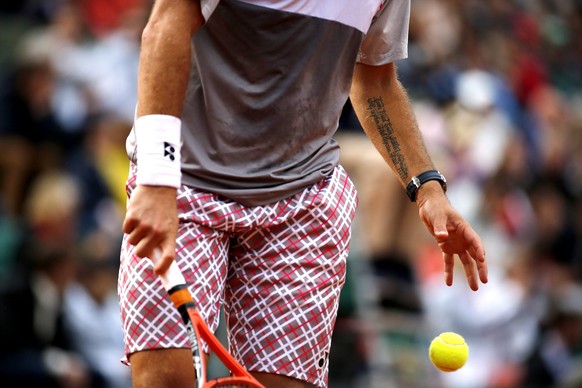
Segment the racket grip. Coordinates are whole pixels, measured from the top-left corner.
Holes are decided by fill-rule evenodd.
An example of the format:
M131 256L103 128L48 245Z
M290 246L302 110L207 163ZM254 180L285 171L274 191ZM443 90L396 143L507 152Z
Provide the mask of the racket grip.
M171 265L165 273L159 275L161 281L167 292L178 285L183 285L186 283L183 275L176 262L172 261ZM151 258L155 265L157 264L161 258L162 252L157 248L154 252L153 257Z

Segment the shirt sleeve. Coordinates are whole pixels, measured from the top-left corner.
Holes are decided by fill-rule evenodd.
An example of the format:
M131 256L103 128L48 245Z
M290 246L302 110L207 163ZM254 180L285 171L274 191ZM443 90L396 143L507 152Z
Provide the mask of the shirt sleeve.
M360 47L357 59L358 62L370 65L381 65L390 63L400 59L408 58L408 39L411 3L410 0L384 0L380 9L373 19L370 27Z
M201 0L200 4L201 6L201 11L205 21L209 21L208 20L218 5L218 4L220 0Z

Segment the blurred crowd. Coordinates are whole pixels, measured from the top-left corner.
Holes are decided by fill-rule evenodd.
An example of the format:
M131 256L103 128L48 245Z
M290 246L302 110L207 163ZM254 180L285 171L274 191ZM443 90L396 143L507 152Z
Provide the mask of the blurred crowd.
M62 387L130 387L130 369L119 362L124 353L116 288L121 226L125 204L125 183L128 167L124 143L132 124L136 98L136 79L140 37L150 6L149 2L137 0L114 0L32 1L2 1L0 6L0 190L0 377L7 386Z
M360 191L360 242L376 287L375 304L392 315L396 310L420 315L426 324L425 341L446 330L462 333L470 345L470 360L460 372L439 375L441 385L453 387L515 387L582 386L582 176L582 0L490 0L413 0L408 59L398 63L400 78L408 90L431 155L449 182L448 196L455 207L472 223L484 242L489 263L490 282L474 294L464 282L460 263L453 288L444 285L440 252L420 221L415 206L410 204L398 184L362 136L360 128L349 109L344 114L338 140L343 147L343 163ZM420 353L425 357L427 343L421 339ZM417 380L407 386L425 385ZM371 315L381 321L382 314Z
M471 345L472 361L462 373L447 375L446 382L453 386L470 383L480 386L582 386L582 197L582 29L582 2L573 0L543 1L495 1L416 1L412 26L413 42L408 63L402 65L404 79L420 102L419 120L437 162L452 182L449 193L450 199L473 224L484 241L490 265L490 284L474 295L458 283L451 289L442 288L442 279L429 264L433 253L425 252L420 256L421 291L428 319L441 330L451 329L464 333Z
M582 347L582 39L582 0L413 0L408 59L398 63L401 81L407 88L434 161L449 180L449 198L483 238L490 266L490 284L473 294L458 274L454 287L444 287L439 253L398 183L365 139L348 103L343 114L337 138L343 149L343 161L360 190L360 209L355 242L371 269L377 290L376 309L384 311L405 311L427 321L427 334L453 330L463 334L472 348L469 362L459 373L439 375L437 386L541 387L580 382ZM132 125L136 98L136 80L141 32L151 5L151 0L3 0L0 4L0 344L0 376L4 382L39 387L130 387L129 369L119 362L123 352L116 286L121 224L125 205L125 183L128 165L123 142ZM338 326L348 316L358 313L344 308ZM367 354L355 374L365 372Z

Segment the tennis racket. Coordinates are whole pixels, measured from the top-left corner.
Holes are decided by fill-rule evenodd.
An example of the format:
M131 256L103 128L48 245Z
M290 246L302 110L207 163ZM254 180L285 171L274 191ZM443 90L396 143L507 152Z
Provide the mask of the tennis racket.
M191 346L198 388L225 387L237 387L264 388L243 366L232 357L208 327L197 310L195 304L186 284L184 276L176 263L172 262L168 270L160 278L174 305L180 314L187 330L189 341ZM208 381L207 370L207 358L202 353L201 339L205 341L210 349L231 373L231 375L214 379ZM161 256L161 251L155 250L153 261L157 263Z

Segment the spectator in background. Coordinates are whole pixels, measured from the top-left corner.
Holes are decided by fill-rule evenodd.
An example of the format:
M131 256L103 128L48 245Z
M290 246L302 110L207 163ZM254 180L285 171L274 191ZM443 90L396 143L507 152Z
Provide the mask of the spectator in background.
M105 2L100 0L76 0L82 11L83 20L87 24L94 37L100 38L120 28L124 23L124 18L127 13L139 9L147 10L153 1L149 0L110 0Z
M71 295L70 287L77 274L79 259L76 249L78 242L79 188L73 177L58 171L42 173L31 185L30 192L24 205L25 227L20 249L5 278L0 295L0 340L3 345L0 357L0 374L7 383L38 387L75 387L100 386L103 376L92 369L93 364L88 364L78 352L80 338L66 326L67 319L66 302L66 295ZM110 241L105 247L114 245ZM114 292L115 288L111 287L110 291Z
M74 257L70 251L60 246L40 241L34 241L20 257L19 264L15 265L0 290L0 363L0 380L8 386L23 386L43 388L60 387L81 388L89 385L91 377L85 364L80 357L71 351L71 344L74 339L66 334L63 319L63 293L74 276L75 266Z
M53 93L57 83L54 70L49 60L42 51L32 50L23 52L12 73L3 80L3 86L0 90L0 151L3 151L0 159L3 175L2 187L8 214L21 215L23 195L27 190L31 180L42 171L59 168L64 160L66 151L75 144L73 136L63 128L53 108Z
M74 257L74 253L68 253L67 260L54 259L55 265L37 266L34 260L40 253L27 253L23 250L12 258L6 277L12 281L5 284L0 303L2 311L2 334L9 337L3 350L0 369L7 382L39 387L61 386L74 387L130 387L128 370L118 361L124 349L114 347L122 341L116 292L116 267L97 264L96 260L87 259L80 262L82 270L78 282L71 283L76 275L68 265ZM42 155L33 149L39 146L38 138L31 136L25 137L20 144L30 148L27 162L40 164L34 168L23 169L23 184L15 194L27 193L22 207L12 213L23 217L23 247L39 247L47 244L67 251L74 249L84 235L105 227L107 239L99 241L103 246L92 246L94 251L120 246L111 230L119 231L122 209L118 198L124 196L123 192L116 195L109 189L117 179L124 183L126 175L126 158L123 142L129 128L114 116L105 115L95 122L86 139L86 168L71 156L77 155L76 147L58 146L58 138L54 134L42 132L37 136L45 136L50 145L55 141L59 157L49 164L34 158ZM42 90L31 86L26 89L29 95L41 101L51 115L50 93L34 94ZM34 57L44 74L54 75L43 55ZM96 201L87 208L80 207L91 197L86 194L96 194L101 186L101 201ZM71 161L71 171L77 173L74 178L63 170L65 157ZM15 141L5 148L14 151L8 155L25 158L13 148ZM9 126L7 131L16 137L23 135ZM48 334L34 322L46 322ZM35 123L29 127L33 131L44 130ZM119 159L123 159L123 170L120 177ZM85 223L88 211L94 221ZM48 301L38 295L53 295ZM25 114L21 114L22 120L31 119ZM48 310L46 317L42 316L43 310ZM6 124L15 124L9 119ZM94 175L87 173L87 167ZM94 185L96 179L101 185Z
M117 236L125 207L125 193L124 186L127 176L127 158L125 148L125 138L131 127L128 123L114 115L102 114L91 118L84 133L81 148L69 152L66 168L79 183L80 191L80 218L79 231L82 236L89 234L96 230L102 230L107 232L111 235Z
M73 52L78 49L81 37L80 27L75 23L74 8L70 6L64 6L58 9L52 22L48 26L33 29L22 36L20 41L13 75L9 74L6 78L8 85L4 98L1 124L2 132L25 136L32 143L44 143L49 142L65 147L73 145L73 136L82 124L82 119L71 123L61 114L58 98L69 81L63 78L63 67L68 65L78 67L88 59L83 62L76 61ZM78 102L72 101L73 108L80 111L82 96L77 95Z
M124 195L122 188L127 175L127 162L124 145L129 127L123 117L133 119L134 97L124 91L134 92L132 70L138 63L130 59L138 53L139 35L131 32L145 15L146 8L120 13L120 24L99 38L92 36L83 24L76 1L28 2L20 2L21 13L4 2L0 10L0 19L20 20L25 33L18 35L17 59L8 62L11 66L0 73L0 195L2 224L16 225L11 238L3 227L0 232L16 248L3 251L2 276L3 281L0 294L0 328L3 344L0 350L0 367L3 384L42 387L128 387L128 369L119 362L123 349L115 349L116 341L121 341L118 305L116 301L116 266L76 253L80 241L93 233L103 236L90 244L96 255L101 249L117 249ZM102 324L79 335L79 323ZM77 158L81 152L87 152L85 156L87 168L83 169ZM92 197L87 194L98 194L99 200L85 207ZM0 32L0 47L7 42ZM90 211L93 222L85 222ZM123 159L123 169L119 168L119 159ZM0 31L8 24L0 22ZM77 277L76 265L82 270ZM123 108L132 105L131 112ZM111 191L113 186L121 192Z
M102 32L92 48L93 65L88 81L88 86L95 98L98 110L118 117L129 123L133 123L135 108L135 102L137 98L137 73L139 57L141 34L148 16L148 9L141 0L117 0L118 3L127 3L116 15L116 27ZM89 1L89 3L98 4L102 8L106 8L108 4L117 2Z
M582 376L577 368L575 361L576 353L582 343L582 287L571 284L563 287L552 296L546 318L540 327L541 331L534 350L525 361L521 378L516 385L532 388L536 387L565 386L576 387L582 385Z
M77 238L78 214L80 198L78 183L69 175L60 171L47 172L36 178L31 187L24 210L25 224L28 228L27 236L32 242L37 241L58 244L65 247L74 246ZM23 245L35 245L26 241Z
M91 370L99 377L102 383L93 387L114 388L127 388L131 386L131 380L130 369L120 363L120 356L124 350L118 300L116 292L118 261L117 257L119 253L112 249L114 245L109 235L99 232L95 232L85 238L81 248L82 254L78 276L65 293L64 302L65 327L68 334L75 339L73 349L83 356Z

